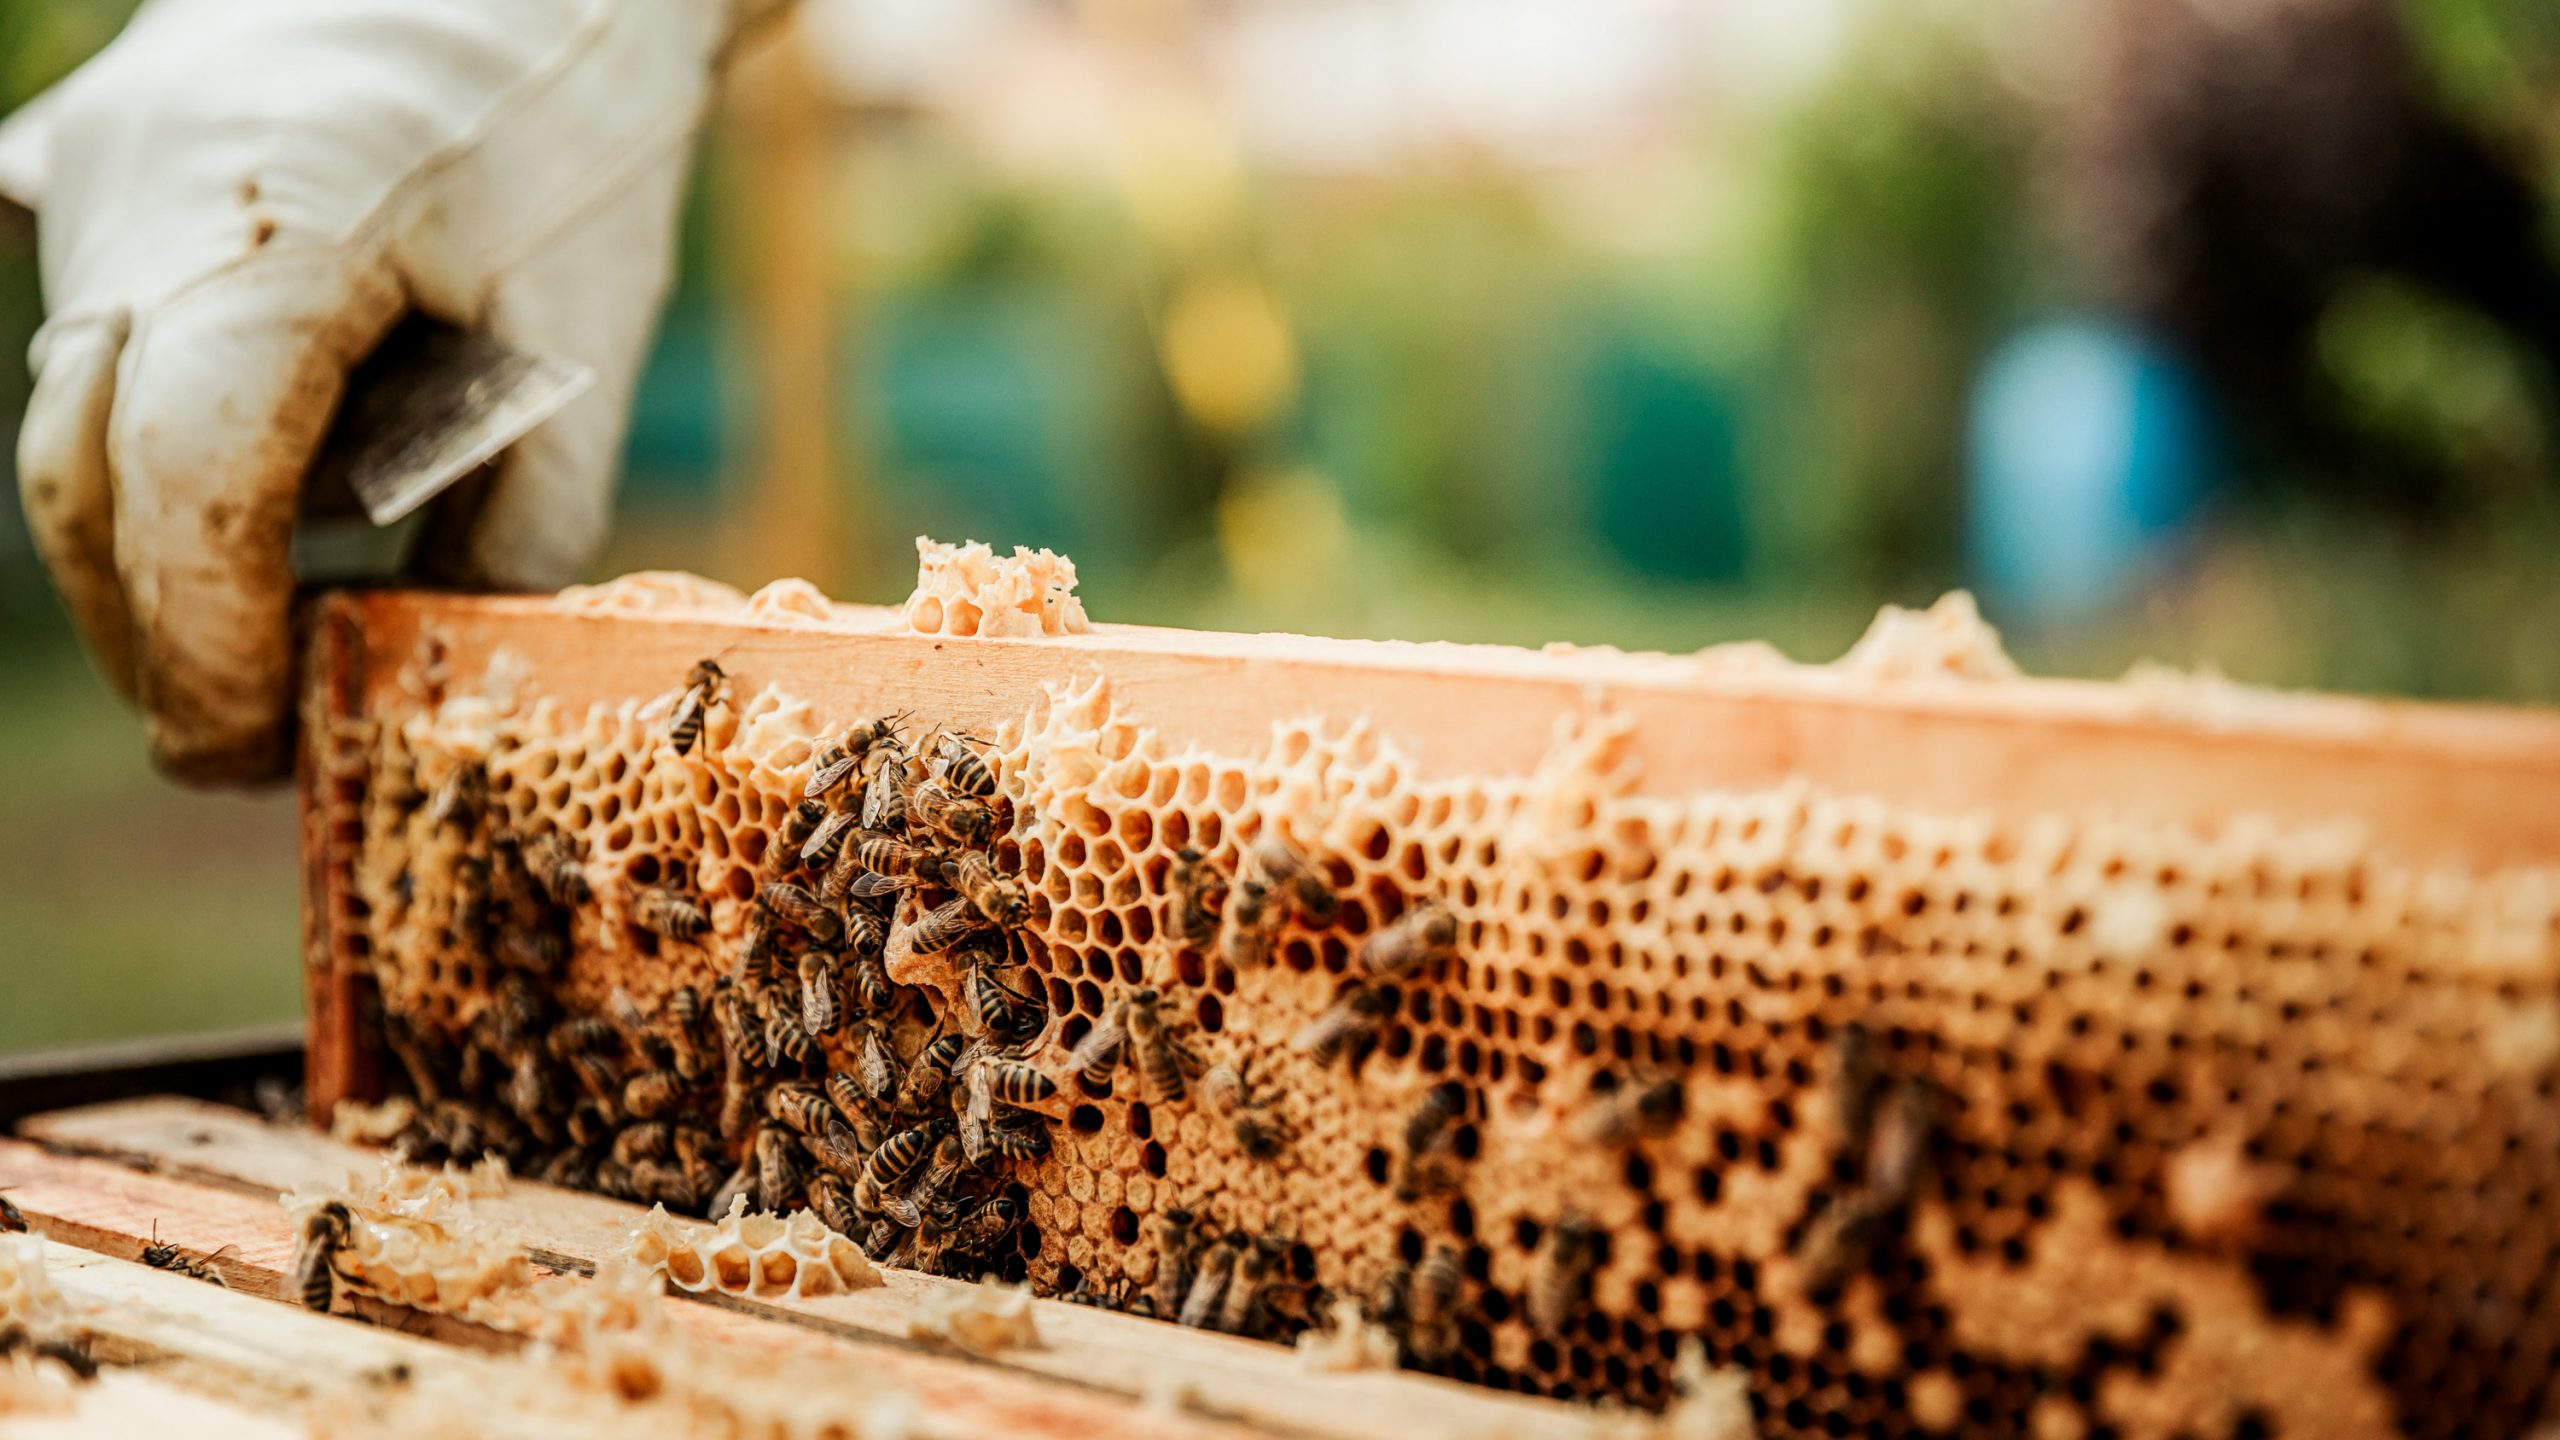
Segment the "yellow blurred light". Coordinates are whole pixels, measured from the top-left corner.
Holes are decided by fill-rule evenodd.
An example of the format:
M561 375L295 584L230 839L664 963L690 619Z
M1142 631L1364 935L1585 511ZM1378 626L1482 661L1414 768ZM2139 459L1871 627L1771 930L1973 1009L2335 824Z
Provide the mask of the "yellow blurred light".
M1080 0L1076 7L1078 17L1085 26L1098 34L1120 37L1159 37L1178 33L1194 23L1192 0Z
M1232 139L1204 97L1185 92L1163 91L1126 102L1120 117L1116 160L1118 184L1135 224L1152 245L1177 255L1200 251L1237 227L1241 219L1243 162Z
M1349 522L1336 490L1319 472L1301 467L1247 475L1221 498L1216 519L1220 550L1238 589L1264 605L1283 609L1298 608L1341 594L1349 563Z
M1294 396L1298 375L1297 348L1289 321L1265 288L1249 276L1207 274L1182 282L1165 309L1159 341L1166 377L1179 404L1203 425L1229 434L1242 433L1271 419Z

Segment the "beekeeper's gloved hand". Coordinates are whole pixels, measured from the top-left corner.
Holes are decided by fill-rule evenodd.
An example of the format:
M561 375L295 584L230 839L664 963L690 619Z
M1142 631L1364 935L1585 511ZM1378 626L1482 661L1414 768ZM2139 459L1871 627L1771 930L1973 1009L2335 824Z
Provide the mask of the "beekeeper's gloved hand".
M269 779L288 768L290 545L303 473L329 421L346 373L409 307L595 368L599 383L509 453L460 555L441 557L458 578L497 587L549 587L573 576L601 541L631 386L667 283L684 166L732 13L725 0L150 0L115 43L0 130L0 188L36 208L47 319L31 350L37 380L18 445L24 505L37 546L102 671L146 712L155 759L174 776L205 783Z

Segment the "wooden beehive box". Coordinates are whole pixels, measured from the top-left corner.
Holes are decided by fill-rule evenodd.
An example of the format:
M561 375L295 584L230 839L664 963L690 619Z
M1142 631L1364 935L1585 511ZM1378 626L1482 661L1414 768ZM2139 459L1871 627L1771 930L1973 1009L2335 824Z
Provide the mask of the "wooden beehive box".
M313 1109L420 1088L479 1113L466 1142L627 1194L642 1183L585 1137L510 1107L492 1011L506 986L539 990L542 1022L665 1020L677 990L754 992L740 958L769 880L816 884L775 842L829 738L876 716L966 737L998 782L988 860L1030 897L986 967L1033 1016L1018 1056L1057 1089L1025 1108L1046 1152L975 1166L948 1196L1012 1207L992 1244L913 1257L1125 1306L1259 1250L1273 1267L1256 1305L1208 1312L1283 1339L1328 1300L1355 1300L1403 1332L1413 1364L1510 1392L1659 1404L1684 1341L1746 1376L1762 1434L2469 1435L2519 1433L2541 1417L2560 1339L2550 1204L2560 1165L2560 717L2252 694L2193 680L2107 685L2010 679L1954 611L1827 670L1732 654L1678 657L1220 636L1116 626L1008 639L917 633L908 612L828 605L800 586L744 598L639 580L552 600L339 595L314 612L304 768ZM1276 836L1317 866L1327 903L1285 913L1260 965L1172 923L1185 849L1234 888L1256 844ZM1134 1069L1080 1076L1070 1052L1142 989L1168 1032L1245 1081L1245 1111ZM905 1065L938 1033L979 1036L969 962L892 950L881 1036ZM1454 953L1394 978L1365 968L1369 940L1429 903L1455 917ZM581 899L527 898L506 867L545 835L574 854ZM691 668L713 657L729 680L688 753L668 742ZM859 1071L860 1022L754 1081ZM561 952L538 977L500 955L508 925L539 925ZM700 908L708 933L676 938L646 924L653 890ZM1308 1027L1359 1005L1370 1020L1338 1057L1308 1051ZM705 1079L687 1100L707 1137L724 1087ZM464 769L486 780L485 804L443 804ZM1629 1123L1636 1094L1672 1097L1658 1124ZM723 1167L764 1141L720 1133ZM812 1177L819 1147L776 1133ZM652 1063L636 1041L607 1079ZM1240 1117L1284 1138L1263 1155Z

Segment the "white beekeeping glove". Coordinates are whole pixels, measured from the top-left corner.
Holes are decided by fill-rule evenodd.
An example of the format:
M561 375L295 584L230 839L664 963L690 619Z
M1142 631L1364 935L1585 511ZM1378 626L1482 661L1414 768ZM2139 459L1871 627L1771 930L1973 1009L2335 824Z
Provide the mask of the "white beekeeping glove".
M151 0L111 46L0 129L0 185L36 209L47 319L31 351L37 382L19 442L23 503L39 550L105 675L146 712L154 756L173 775L200 781L252 781L284 772L289 698L289 550L303 472L330 419L346 373L409 307L595 368L598 384L510 451L452 572L493 587L549 587L570 578L600 543L632 385L668 282L683 172L732 10L723 0Z

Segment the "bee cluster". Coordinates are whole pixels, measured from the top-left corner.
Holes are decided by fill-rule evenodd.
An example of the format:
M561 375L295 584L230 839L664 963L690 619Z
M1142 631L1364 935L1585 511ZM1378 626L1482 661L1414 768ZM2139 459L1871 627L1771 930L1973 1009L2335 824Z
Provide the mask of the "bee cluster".
M662 875L626 884L628 923L657 946L700 952L713 973L707 985L677 985L646 1009L617 985L596 1014L563 1009L562 970L580 914L599 901L578 846L556 831L522 829L491 805L486 767L463 760L419 804L427 824L460 837L450 964L489 975L489 998L455 1033L389 1008L381 1032L418 1108L396 1145L417 1158L471 1160L494 1153L541 1180L715 1217L740 1200L767 1212L810 1211L887 1262L966 1275L1021 1265L1008 1251L1024 1209L1007 1167L1047 1153L1053 1080L1023 1059L1050 1028L1045 996L1015 987L1013 935L1030 911L1022 886L1000 871L989 847L1007 817L988 764L966 736L934 732L911 745L898 716L855 724L823 749L762 863L743 937L722 965L706 899ZM664 739L679 756L694 750L726 681L714 660L694 669ZM891 981L893 962L941 954L965 977L965 1005L939 1011L930 992Z

